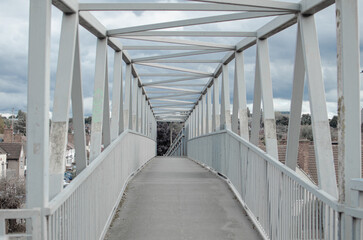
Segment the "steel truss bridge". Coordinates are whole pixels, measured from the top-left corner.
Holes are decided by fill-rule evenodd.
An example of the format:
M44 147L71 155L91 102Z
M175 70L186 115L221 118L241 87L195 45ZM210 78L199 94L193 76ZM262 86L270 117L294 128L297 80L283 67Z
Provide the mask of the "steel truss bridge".
M184 122L184 128L168 151L168 155L179 156L195 161L205 168L224 177L261 236L266 239L362 239L363 197L363 182L361 178L361 140L359 59L358 0L303 0L294 3L268 0L206 0L175 2L119 3L80 3L76 0L30 0L29 36L27 148L27 198L26 209L0 211L0 235L6 237L5 219L27 219L27 233L17 235L28 235L35 239L103 239L106 233L127 185L134 175L156 161L156 133L158 121ZM285 165L279 162L268 43L269 38L297 24L295 62ZM336 9L339 136L338 172L335 171L325 95L321 60L314 14L334 4ZM89 161L86 152L79 27L86 28L97 39ZM182 20L108 29L95 16L97 11L118 11L123 14L127 11L187 11L216 13L211 15ZM305 81L308 86L315 154L319 183L318 187L304 178L297 172L297 158L304 85ZM52 112L52 123L49 127L50 91L50 67L51 11L52 5L63 13ZM78 175L70 185L63 189L63 176L65 169L65 155L70 107L71 108L75 133L76 160ZM257 19L269 19L263 26L253 31L189 31L183 29L188 26ZM256 45L256 57L251 130L248 125L243 52ZM228 68L234 60L235 66L233 89L233 108L232 112ZM261 116L264 123L266 153L258 148ZM212 38L239 39L235 44L222 44L218 41L207 41ZM113 69L113 85L109 92L108 76L109 67ZM144 57L133 58L129 51L144 51ZM113 66L107 66L110 48L113 53ZM139 45L122 45L123 40L135 40ZM155 69L147 72L137 71L142 68ZM151 55L156 51L167 51L157 55ZM112 91L112 107L110 108L110 93ZM200 66L197 70L191 66Z

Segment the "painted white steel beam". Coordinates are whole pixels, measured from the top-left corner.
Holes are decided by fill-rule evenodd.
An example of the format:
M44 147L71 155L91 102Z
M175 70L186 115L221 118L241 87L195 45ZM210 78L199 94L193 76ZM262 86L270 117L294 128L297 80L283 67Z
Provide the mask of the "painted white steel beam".
M166 83L170 83L186 81L198 80L201 79L206 78L208 77L200 76L198 77L194 77L180 78L168 80L158 81L151 82L145 83L143 83L144 88L145 87L155 85L165 84Z
M221 60L217 59L170 59L162 60L164 59L161 59L157 60L151 60L147 62L154 63L221 63Z
M188 77L186 76L193 77L200 77L200 74L184 73L167 73L163 72L159 73L152 73L142 72L137 75L140 77L146 78L153 77Z
M240 20L249 19L279 15L284 14L279 12L244 12L242 13L238 13L222 15L206 17L192 19L175 21L160 23L144 25L140 26L123 28L108 30L107 33L108 36L116 36L114 35L129 33L145 31L162 29L180 27L197 25L222 22Z
M150 100L156 99L171 98L169 99L182 96L199 95L199 93L198 93L182 93L178 94L168 95L164 95L149 97Z
M261 7L239 6L233 6L225 4L220 4L218 5L214 4L196 3L190 4L192 3L139 3L134 3L79 3L79 11L267 11L267 10L271 11L271 9Z
M67 141L68 128L70 104L71 93L75 55L78 24L78 14L63 14L62 21L57 70L56 77L56 81L54 95L52 121L50 133L50 147L49 170L49 199L52 199L63 190L63 183L65 168L65 156Z
M52 0L52 4L64 13L71 14L78 12L79 8L78 7L78 1L74 0Z
M334 168L334 161L331 142L330 129L328 120L326 102L320 55L314 15L311 16L301 16L300 20L301 34L304 57L304 61L309 89L310 100L310 104L314 142L315 156L318 173L319 185L322 189L334 197L338 196L337 190L335 169Z
M123 132L123 96L122 91L123 87L122 80L122 52L115 52L114 55L113 81L113 87L112 92L113 90L112 97L113 95L112 104L112 108L111 129L111 139L112 141L116 139L121 132Z
M29 19L29 36L28 59L28 75L27 114L27 172L33 174L27 174L26 179L26 186L27 192L26 203L27 209L38 208L43 209L48 206L49 198L49 110L50 82L50 59L51 21L51 2L42 0L34 0L29 3L30 12ZM47 221L46 216L41 216L41 227L40 231L42 240L47 239Z
M306 15L313 14L335 3L337 1L333 0L317 0L313 1L307 0L302 0L301 2L300 0L301 9L301 13Z
M206 125L206 131L205 133L207 134L212 132L212 103L211 98L212 94L212 90L210 87L206 92Z
M181 72L192 73L192 74L203 75L208 77L209 76L213 76L213 73L202 72L200 71L189 69L177 67L172 66L164 65L153 63L134 63L136 64L145 66L150 67L164 69Z
M173 99L159 99L155 100L151 100L155 103L156 102L167 102L182 103L190 104L194 104L196 103L192 101L188 101Z
M164 86L150 86L147 88L163 89L173 90L185 92L198 93L199 93L201 92L197 90L187 89L183 89L170 87Z
M148 31L131 33L123 34L118 35L121 36L154 36L175 37L224 37L222 38L229 37L256 37L258 33L254 32L249 32L227 31L163 31L159 30L157 31Z
M174 58L181 57L198 55L209 54L228 51L230 50L220 49L217 49L213 50L209 50L191 51L178 53L161 55L157 55L149 57L136 58L132 60L133 63L144 62L145 62L162 59Z
M101 153L102 135L103 122L104 104L104 99L106 78L107 64L107 39L98 39L97 41L95 69L94 93L93 100L92 118L91 131L91 140L90 159L90 163Z
M248 120L247 111L246 88L244 76L244 69L243 52L235 52L235 65L234 88L233 108L232 123L232 130L238 135L238 119L240 124L240 136L248 141L249 139L249 135Z
M229 82L228 65L223 65L222 68L222 78L221 97L221 106L220 125L220 129L231 129L231 118L230 101Z
M150 108L154 109L160 107L173 107L180 106L178 107L183 106L191 105L191 106L193 105L194 107L194 103L188 103L190 104L182 103L174 103L172 104L163 104L161 105L155 104Z
M294 171L296 170L298 156L299 140L300 134L301 116L304 90L305 70L302 45L301 41L300 24L298 24L297 34L295 59L293 81L292 94L290 110L290 115L288 127L287 147L286 151L285 164Z
M219 82L218 78L214 78L213 81L213 100L212 119L212 131L218 131L220 128L220 120L219 113L220 109L219 98Z
M257 40L257 50L259 65L259 72L261 91L263 106L264 129L266 148L266 152L277 160L278 160L277 138L276 133L276 128L275 115L273 103L273 97L272 82L270 74L270 60L268 47L268 43L267 38L263 40Z
M296 3L285 2L281 1L261 0L255 1L257 0L246 0L242 1L238 0L189 0L191 1L206 2L222 4L230 4L236 6L245 6L258 7L275 9L293 11L299 11L300 9L300 4Z
M157 42L167 43L176 44L187 45L204 47L217 48L229 50L234 50L236 46L232 45L228 45L210 42L200 41L196 41L181 39L168 38L156 37L150 37L144 36L146 37L139 36L141 37L133 36L135 37L129 36L118 36L121 38L136 40L146 41Z
M255 73L254 88L253 109L252 118L251 129L251 133L250 142L256 146L258 147L259 143L259 133L260 129L261 113L261 90L260 69L260 65L259 67L260 62L258 58L259 58L259 56L256 50L256 56Z
M360 56L358 0L347 1L337 0L336 3L337 48L338 86L338 135L339 139L338 170L339 202L343 203L347 206L359 206L359 193L351 190L351 179L356 178L361 178L361 131L358 131L361 127L360 84ZM346 215L343 217L343 238L351 240L354 235L357 239L361 238L363 234L359 231L361 224L350 216Z
M173 50L177 51L186 50L212 50L216 49L214 47L204 46L196 46L190 45L186 46L168 45L126 45L122 48L125 50L138 50L136 51L146 50L157 51L155 50L161 51L165 51L165 50L169 51L173 51ZM234 47L232 48L223 48L226 49L234 49Z
M166 84L163 86L167 86L182 87L203 87L206 85L204 84L190 84L184 83L186 84Z
M78 32L77 34L75 54L73 74L72 87L71 97L72 105L73 124L74 132L75 157L75 160L77 168L77 174L81 173L85 169L87 165L86 143L85 130L84 114L83 99L82 82L81 75L81 65L80 56L79 41Z
M136 125L137 107L138 83L138 79L134 77L132 80L132 85L131 90L132 88L131 95L130 109L129 122L129 129L134 130L136 130Z
M125 91L124 96L125 94L124 105L124 115L123 113L124 119L124 127L125 129L129 129L129 119L130 111L131 93L131 89L132 83L131 85L132 77L131 68L131 64L126 64L126 68L125 85Z
M103 117L102 136L102 140L103 146L104 148L108 147L111 142L110 125L110 103L108 81L108 63L106 60L106 71L105 82L104 99L103 103L104 103Z

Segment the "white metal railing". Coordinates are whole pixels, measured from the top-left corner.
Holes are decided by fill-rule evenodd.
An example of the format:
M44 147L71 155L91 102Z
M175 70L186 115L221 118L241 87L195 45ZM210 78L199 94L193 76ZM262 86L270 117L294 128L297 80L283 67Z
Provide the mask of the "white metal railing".
M174 140L171 145L168 149L164 156L184 156L186 155L185 146L186 148L185 139L185 128L182 128Z
M147 163L151 159L155 156L156 145L155 140L130 130L126 130L109 146L60 193L49 203L48 207L44 209L44 214L47 218L48 239L102 239L106 232L116 210L129 179ZM32 218L31 225L27 225L28 234L16 234L23 237L33 234L33 239L39 239L40 229L38 220L41 215L40 210L26 209L19 209L17 210L0 210L0 239L6 237L5 224L5 219L17 219Z
M357 223L355 227L360 226L363 211L355 206L355 208L345 208L334 198L311 183L304 180L296 173L255 146L228 130L222 131L194 138L188 141L188 157L204 165L208 166L227 177L237 191L245 208L264 236L270 239L341 239L338 229L341 213L353 216Z

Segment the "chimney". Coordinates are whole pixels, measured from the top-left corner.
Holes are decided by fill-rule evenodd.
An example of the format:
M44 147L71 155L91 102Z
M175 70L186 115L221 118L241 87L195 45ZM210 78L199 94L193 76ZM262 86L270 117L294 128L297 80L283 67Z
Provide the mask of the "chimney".
M11 127L9 128L6 126L5 125L4 132L4 142L7 143L12 143L13 141L13 129Z

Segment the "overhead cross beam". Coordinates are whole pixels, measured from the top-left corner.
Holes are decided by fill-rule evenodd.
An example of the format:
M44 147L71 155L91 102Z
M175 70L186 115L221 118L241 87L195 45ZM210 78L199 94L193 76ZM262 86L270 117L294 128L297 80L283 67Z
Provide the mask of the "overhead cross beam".
M177 37L229 37L256 37L256 32L248 32L226 31L162 31L158 30L160 31L147 31L130 33L120 34L117 36L152 36Z
M242 12L244 13L239 13L223 15L214 16L198 18L185 20L173 21L161 23L151 24L133 27L123 28L108 30L107 33L108 36L116 36L114 35L129 33L146 31L153 30L172 28L179 27L190 26L204 24L214 23L230 21L240 20L256 18L273 16L277 15L286 14L279 12Z
M258 7L248 6L232 6L228 4L219 4L191 3L79 3L79 11L276 11L275 9Z

